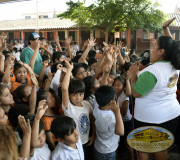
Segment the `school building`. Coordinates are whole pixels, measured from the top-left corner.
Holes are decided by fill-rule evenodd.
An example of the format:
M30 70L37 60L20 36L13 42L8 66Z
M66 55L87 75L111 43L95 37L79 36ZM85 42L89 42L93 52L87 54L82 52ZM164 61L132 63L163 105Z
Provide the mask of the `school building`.
M137 53L140 53L146 49L150 48L151 45L154 39L156 39L161 35L158 33L145 32L142 28L134 31L129 30L129 29L124 32L109 33L104 27L100 28L96 30L88 30L85 28L79 26L74 22L68 19L50 18L45 15L40 15L38 19L36 18L31 18L26 15L25 19L20 20L0 21L0 32L5 31L8 36L8 41L13 40L22 40L26 45L27 43L28 37L31 32L39 32L40 36L44 37L48 42L53 42L55 37L59 36L60 41L63 46L67 37L71 36L73 37L73 41L77 42L81 47L84 41L91 37L96 38L97 45L102 45L103 41L112 43L120 40L124 42L130 49L135 48ZM180 13L176 12L178 13L168 14L168 18L176 17L176 20L171 24L170 29L171 33L173 33L174 40L180 40Z

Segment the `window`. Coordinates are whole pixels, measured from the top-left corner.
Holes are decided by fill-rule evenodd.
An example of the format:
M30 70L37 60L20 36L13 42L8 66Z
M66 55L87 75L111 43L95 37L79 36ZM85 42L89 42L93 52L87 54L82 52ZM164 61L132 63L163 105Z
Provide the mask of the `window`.
M49 18L48 17L48 15L39 15L39 19Z
M155 34L150 32L145 32L144 30L143 35L143 40L146 41L150 41L150 39L155 38Z
M31 16L25 16L25 19L31 19Z
M81 33L81 40L88 40L90 37L90 31L82 30Z
M75 41L75 31L69 31L69 37L72 36L72 41Z
M54 35L53 32L47 32L47 36L48 40L53 40L54 39Z
M65 31L58 31L59 40L65 40Z

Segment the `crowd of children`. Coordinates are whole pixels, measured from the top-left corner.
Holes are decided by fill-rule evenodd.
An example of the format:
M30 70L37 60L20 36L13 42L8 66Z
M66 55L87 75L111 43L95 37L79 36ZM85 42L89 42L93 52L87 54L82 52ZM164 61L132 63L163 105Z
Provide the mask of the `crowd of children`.
M93 38L85 42L82 48L72 41L72 36L66 39L65 46L61 46L58 37L55 40L56 45L47 44L37 33L30 34L28 41L29 45L25 47L22 42L14 44L6 44L6 34L2 33L0 37L0 136L0 159L7 160L25 159L36 160L106 160L127 159L134 160L134 155L133 150L128 147L126 141L127 136L133 129L133 112L134 96L134 90L131 79L133 70L131 66L139 64L139 70L136 74L151 64L150 59L150 50L146 50L140 57L133 52L128 51L119 41L117 44L108 44L104 42L104 47L100 49L96 50L96 40Z

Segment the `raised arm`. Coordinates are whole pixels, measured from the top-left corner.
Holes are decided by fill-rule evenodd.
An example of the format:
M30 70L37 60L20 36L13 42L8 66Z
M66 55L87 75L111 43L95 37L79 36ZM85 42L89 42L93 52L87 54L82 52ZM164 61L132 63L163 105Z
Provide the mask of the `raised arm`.
M3 73L4 71L4 67L5 55L4 57L3 53L0 52L0 73Z
M89 40L88 46L78 61L78 63L85 63L86 61L86 59L90 50L94 47L96 43L95 44L96 39L92 38Z
M29 100L29 112L30 114L34 114L35 112L36 100L37 98L36 93L36 89L38 86L38 82L36 78L35 74L31 74L30 77L32 85L32 89L31 94Z
M11 60L9 61L4 73L3 78L2 80L3 84L8 85L10 81L10 77L11 65Z
M39 85L42 89L42 85L44 76L45 69L46 69L48 65L48 61L44 61L43 64L43 66L39 76Z
M113 58L112 65L112 70L115 74L116 76L116 66L117 60L117 56L116 52L114 52L112 58Z
M128 73L130 74L131 78L131 85L132 95L136 98L142 97L141 96L141 95L137 93L134 89L134 84L135 84L137 80L137 76L138 68L137 62L134 63L134 65L133 63L129 69Z
M68 37L65 41L66 44L68 49L68 55L66 56L71 56L72 52L71 54L71 49L70 45L72 40L72 36Z
M120 108L118 103L114 100L110 102L111 108L111 109L114 113L116 120L115 130L115 134L122 136L124 135L124 126L122 118L120 112Z
M52 54L54 54L43 45L40 45L40 48L45 50L50 56L51 58L52 56Z
M6 41L7 35L6 34L2 34L0 37L1 46L0 47L0 51L1 53L6 46Z
M111 68L109 64L106 64L103 68L102 81L101 79L100 85L106 85L109 83L107 81Z
M37 112L34 119L32 129L31 139L31 143L32 147L39 146L37 145L42 145L38 143L41 143L38 141L39 131L39 124L40 120L44 114L48 107L46 103L46 100L41 100L38 105Z
M126 96L131 96L131 91L130 78L130 73L128 71L126 74L126 90L125 88L126 93L125 91Z
M62 52L62 49L59 42L59 38L58 35L55 39L56 44L58 49L58 51Z
M35 45L35 49L30 61L29 65L32 69L33 70L34 70L34 66L37 55L39 51L40 44L39 43L39 39L36 39L35 42L36 42Z
M163 30L163 34L164 36L168 36L172 37L172 36L169 30L169 25L177 18L175 17L171 19L166 21L167 22L164 22L162 26Z
M47 91L49 90L52 78L52 74L49 70L48 73L48 78L46 83L45 84L44 90L48 90Z
M19 115L18 117L18 121L21 128L23 132L23 136L22 145L20 149L20 157L29 159L30 151L31 134L31 128L29 120L27 120L27 123L25 120L23 116Z
M64 60L65 64L67 68L67 71L65 75L63 80L61 89L62 91L62 102L66 110L67 109L68 109L69 100L69 96L68 89L70 80L71 72L73 68L73 64L71 64L66 60Z

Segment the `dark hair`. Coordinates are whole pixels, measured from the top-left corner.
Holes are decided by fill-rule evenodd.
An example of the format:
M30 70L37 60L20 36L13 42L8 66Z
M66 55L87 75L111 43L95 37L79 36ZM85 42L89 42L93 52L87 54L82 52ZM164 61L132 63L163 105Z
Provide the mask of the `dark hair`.
M48 55L44 54L42 56L42 60L43 62L47 60L49 60L49 59Z
M126 71L128 71L130 67L132 64L131 62L127 62L123 65L123 69Z
M52 64L50 68L51 68L51 73L56 73L57 69L57 65L61 63L55 63L53 64Z
M52 56L52 60L54 64L56 59L59 60L62 56L63 54L61 52L57 51L55 51Z
M18 104L16 104L13 108L12 106L8 113L8 119L13 127L14 128L16 128L18 125L18 116L21 115L25 117L26 117L27 113L28 115L29 110L29 106L28 105L20 104L16 105Z
M141 57L139 61L143 66L148 66L146 65L150 64L150 49L146 49L142 54L141 52Z
M88 65L90 66L95 63L97 62L97 60L93 58L88 60Z
M179 70L180 68L180 42L177 42L172 39L172 37L166 36L162 36L158 38L158 41L159 49L163 49L165 50L165 54L163 58L164 60L169 61L170 61L174 68Z
M25 67L19 63L15 63L13 73L15 74L16 71L20 68Z
M16 52L17 52L17 48L15 47L12 49Z
M96 91L95 94L96 100L99 106L99 107L103 107L109 103L109 102L115 98L115 89L114 91L113 87L109 86L102 85L104 86L100 86Z
M84 99L86 99L92 94L91 91L94 87L95 77L91 76L88 76L84 78L83 81L85 85L86 89L85 88Z
M4 54L5 58L5 60L10 57L10 53L11 55L10 51L3 50L2 53Z
M95 59L96 57L96 51L92 50L90 50L88 54L88 58L91 59Z
M71 79L69 85L69 90L68 88L69 94L76 93L81 93L85 92L85 85L83 81L76 79Z
M65 116L57 116L56 119L54 119L51 125L51 132L54 134L55 138L60 138L64 139L65 135L69 135L73 133L74 131L75 128L76 130L76 124L72 118Z
M87 64L83 63L81 63L85 71L86 71L90 68L89 67Z
M76 52L76 56L81 55L84 53L82 52L84 51L80 50Z
M136 55L131 55L130 58L130 62L134 63L139 60L139 57Z
M27 84L24 84L20 86L15 89L12 94L13 94L13 98L15 102L21 104L22 103L26 103L23 101L23 97L24 99L26 97L25 90L26 87L30 85Z
M52 96L55 97L56 97L53 89L50 88L49 90L40 89L37 93L37 103L35 104L39 105L37 104L42 100L46 100L48 95L48 92L51 93Z
M40 89L41 90L37 91L37 103L36 103L38 107L38 103L42 100L46 100L48 95L48 90Z
M77 63L78 63L79 58L80 60L81 55L79 54L80 55L76 55L72 60L72 62Z
M74 67L72 71L73 76L76 77L76 75L78 71L80 68L85 68L81 65L83 64L78 63L74 63Z
M122 76L121 77L119 76L115 78L113 84L114 86L115 81L119 80L122 84L124 88L126 85L126 78Z

